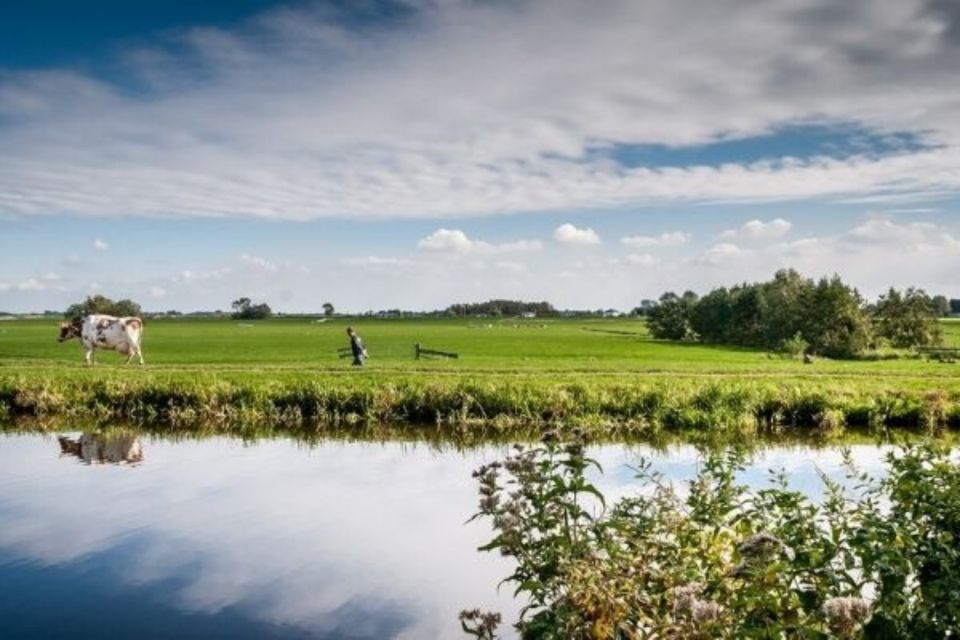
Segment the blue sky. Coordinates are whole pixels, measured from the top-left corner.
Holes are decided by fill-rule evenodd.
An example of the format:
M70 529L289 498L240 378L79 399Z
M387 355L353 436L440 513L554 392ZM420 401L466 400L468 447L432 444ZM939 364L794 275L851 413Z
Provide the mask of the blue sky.
M708 8L696 2L487 2L414 0L399 2L37 2L0 5L0 311L56 310L90 293L136 298L148 309L215 309L242 295L265 299L281 311L313 311L329 299L340 309L427 308L495 296L547 299L566 308L628 308L665 290L708 287L767 277L778 268L791 265L812 276L838 272L872 297L889 285L915 285L960 298L954 275L960 267L960 128L954 109L960 98L960 12L937 0L853 0L840 6L811 0L775 0L758 9L744 0L726 0Z

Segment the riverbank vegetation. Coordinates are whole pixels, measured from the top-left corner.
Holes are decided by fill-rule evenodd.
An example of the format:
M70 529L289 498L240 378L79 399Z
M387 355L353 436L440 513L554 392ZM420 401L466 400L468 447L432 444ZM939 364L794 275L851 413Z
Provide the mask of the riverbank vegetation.
M227 431L251 423L271 424L278 430L307 430L346 425L436 425L451 429L475 429L492 433L553 426L586 428L597 434L647 436L666 431L733 431L744 432L817 431L836 434L846 427L917 429L932 432L960 428L960 381L940 380L934 389L924 379L897 378L894 383L868 379L830 378L786 380L768 377L720 379L710 376L606 376L590 379L568 374L540 375L518 374L454 376L423 373L370 376L360 373L325 373L306 376L295 372L161 372L144 375L123 371L73 370L68 377L59 372L22 374L0 373L0 415L10 419L20 417L56 417L183 426L214 424Z
M497 551L515 561L515 571L505 579L527 603L515 627L524 639L571 638L780 638L903 639L953 637L960 625L960 549L955 542L960 528L960 469L947 447L926 444L907 448L888 458L888 473L881 481L862 474L849 462L845 483L822 478L823 499L815 500L790 485L785 472L772 471L768 488L752 490L737 479L745 460L734 451L707 454L695 479L681 487L669 484L645 462L637 468L641 491L608 505L586 473L597 464L587 457L581 440L561 444L549 433L542 447L519 447L506 459L477 469L480 498L478 515L492 522L495 536L482 550ZM460 614L464 630L477 638L496 638L500 615L470 609Z
M0 322L0 413L11 419L45 417L185 425L209 423L230 431L252 423L268 423L281 430L314 430L336 425L424 425L501 434L556 425L580 426L611 437L697 430L781 431L786 430L839 430L845 427L947 429L960 425L960 365L931 361L904 349L873 360L836 360L819 358L812 364L763 350L654 340L643 319L495 319L395 320L289 318L238 322L222 319L148 319L144 332L145 367L111 364L114 354L102 354L97 367L85 367L77 344L58 344L56 320L9 320ZM361 334L372 356L363 370L356 370L338 356L348 322ZM458 353L458 360L414 360L414 343ZM942 322L945 341L960 347L960 323Z

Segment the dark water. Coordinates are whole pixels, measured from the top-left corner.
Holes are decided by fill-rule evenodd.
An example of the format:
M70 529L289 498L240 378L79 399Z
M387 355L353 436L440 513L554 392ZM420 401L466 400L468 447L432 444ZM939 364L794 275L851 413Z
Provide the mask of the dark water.
M249 443L223 438L176 442L146 437L107 446L90 440L60 445L54 436L1 435L0 444L0 638L462 638L456 618L460 609L476 607L502 611L506 620L514 619L518 606L495 586L511 569L500 556L475 551L490 535L484 522L464 524L476 507L476 488L470 472L480 464L504 456L503 446L460 451L406 443L325 443L309 447L288 439ZM611 498L638 490L630 467L644 454L672 479L688 478L696 471L697 455L693 447L673 447L658 453L643 447L603 446L593 451L607 469L599 484ZM783 446L762 451L745 476L751 483L765 483L768 468L787 468L793 485L814 493L819 485L816 468L838 476L842 457L838 451ZM864 444L852 450L863 470L882 469L882 449Z

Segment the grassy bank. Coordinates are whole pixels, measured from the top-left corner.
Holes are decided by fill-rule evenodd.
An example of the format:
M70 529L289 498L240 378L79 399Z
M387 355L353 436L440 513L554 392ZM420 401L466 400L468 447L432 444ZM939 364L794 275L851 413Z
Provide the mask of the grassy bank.
M781 431L841 431L845 426L937 430L960 427L960 383L904 378L896 382L824 377L819 379L719 378L712 376L600 376L588 379L577 375L467 375L324 373L309 376L291 372L149 372L108 370L62 372L0 373L0 415L8 420L29 417L160 424L180 428L215 425L227 432L252 423L273 425L278 430L316 430L353 425L438 425L449 428L503 432L542 426L582 426L604 435L651 435L663 431L702 430Z
M960 426L960 364L945 364L912 357L866 361L817 360L814 365L756 350L663 342L650 339L643 321L559 319L331 320L287 319L243 324L226 320L162 319L148 322L143 340L148 366L119 366L117 354L101 352L97 367L84 367L78 343L57 344L55 319L19 320L0 322L0 416L7 421L34 418L166 425L179 428L197 425L235 431L256 423L271 429L312 431L355 425L442 425L445 429L496 434L555 425L588 427L599 436L649 436L660 432L729 430L762 431L839 430L846 426L935 430ZM359 330L373 355L366 370L355 371L336 352L346 344L344 329L349 322ZM459 353L457 360L414 360L413 343ZM960 323L944 323L949 341L960 340Z

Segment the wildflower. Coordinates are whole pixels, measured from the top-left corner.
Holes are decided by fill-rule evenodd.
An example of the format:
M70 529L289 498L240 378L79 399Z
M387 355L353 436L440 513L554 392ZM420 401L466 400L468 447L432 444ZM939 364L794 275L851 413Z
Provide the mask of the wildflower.
M719 605L713 602L705 600L700 597L703 591L703 586L697 582L674 588L674 595L676 599L674 605L674 616L688 618L699 625L711 622L719 618L721 610Z
M741 556L747 559L758 559L767 560L779 555L784 554L789 555L789 550L786 544L780 538L768 533L763 532L752 536L740 544L737 549Z
M719 618L721 609L717 603L700 600L695 600L691 610L691 618L696 622L701 624L711 622Z
M558 441L558 435L556 431L551 429L543 433L542 440L545 443L552 443Z
M694 607L694 603L699 601L699 596L702 592L703 588L699 583L691 583L674 588L675 603L674 604L674 611L675 615L691 615Z
M827 600L822 606L822 610L832 631L843 637L849 636L868 621L872 617L871 603L863 598L855 597L838 597Z

